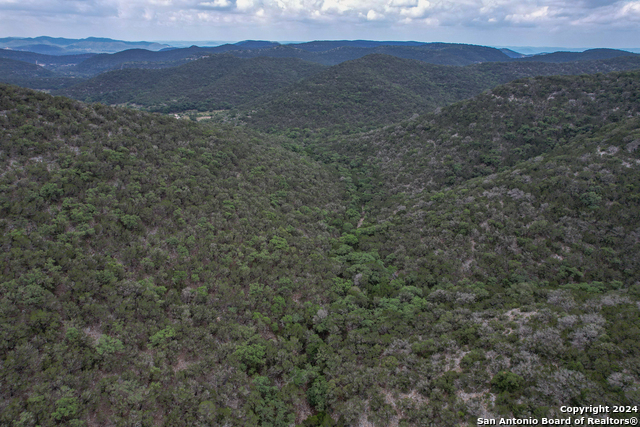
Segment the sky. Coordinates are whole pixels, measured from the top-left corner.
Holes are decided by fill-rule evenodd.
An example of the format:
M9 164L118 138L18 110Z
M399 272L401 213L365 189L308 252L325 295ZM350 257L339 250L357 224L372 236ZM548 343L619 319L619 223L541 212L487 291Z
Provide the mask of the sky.
M628 48L640 46L640 0L461 0L186 0L0 0L0 37L33 37L42 35L67 38L106 37L123 40L217 40L234 41L250 39L281 41L331 40L349 39L437 41L502 46L543 46Z

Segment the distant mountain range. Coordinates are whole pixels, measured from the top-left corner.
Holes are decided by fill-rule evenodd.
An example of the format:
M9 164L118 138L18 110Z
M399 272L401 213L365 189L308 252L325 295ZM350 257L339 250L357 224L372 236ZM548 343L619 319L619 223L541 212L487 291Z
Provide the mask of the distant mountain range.
M536 55L549 53L554 52L583 52L592 48L578 48L556 47L545 47L523 46L495 46L502 49L507 49L515 51L527 56L530 55ZM623 50L628 51L634 53L640 53L640 48L620 48Z
M52 71L77 77L89 77L111 70L127 68L163 68L174 67L213 54L227 53L240 58L270 57L275 58L295 58L326 65L334 65L371 54L384 54L406 59L413 59L432 64L461 66L487 62L529 61L538 62L564 62L609 59L613 57L635 55L627 51L612 49L593 49L582 52L558 52L530 56L508 49L465 44L354 40L350 41L318 41L288 44L280 44L276 42L250 40L210 47L193 46L184 48L174 48L164 44L148 42L124 42L108 39L89 38L80 40L41 37L33 39L0 38L0 46L8 47L0 50L0 57L38 64ZM77 56L78 52L100 52L110 53L85 53ZM33 48L34 52L26 51Z
M478 94L497 85L521 78L543 75L572 75L627 70L640 68L640 55L624 56L603 60L566 62L562 63L509 61L456 66L433 64L381 54L373 54L329 67L293 58L239 58L228 53L210 56L175 67L160 69L127 69L111 71L53 93L85 101L109 104L130 104L165 113L233 109L240 111L240 120L261 129L307 128L311 129L332 128L344 132L375 127L405 119Z
M495 86L520 78L542 75L567 75L640 69L640 55L617 49L594 49L581 52L557 52L526 57L512 50L465 44L406 42L350 41L318 41L285 45L267 41L246 40L242 42L211 47L166 48L156 51L138 48L113 53L70 55L50 55L0 48L0 81L59 94L90 102L136 105L154 111L167 113L191 111L233 110L241 114L232 118L262 129L306 128L313 129L329 128L342 132L368 129L400 120L476 95ZM70 39L55 39L42 37L30 41L57 43L68 47L78 45ZM117 40L87 38L81 42L109 45ZM279 121L273 123L274 111L278 111ZM17 43L15 38L0 41Z
M29 38L8 37L0 39L0 48L22 51L26 51L49 55L64 55L84 53L113 53L128 49L138 48L156 51L169 47L168 45L152 42L138 41L129 41L115 40L108 38L102 38L90 37L83 39L77 39L57 38L42 36L41 37Z
M528 62L492 62L468 65L463 67L432 64L385 55L373 54L328 68L289 87L269 93L242 107L246 110L244 121L262 130L291 128L312 129L332 128L348 133L358 130L366 130L399 121L479 94L498 85L528 77L539 76L591 74L640 68L640 55L628 56L596 61L578 61L562 63Z
M209 110L226 109L238 106L270 92L287 87L302 79L318 73L326 68L322 65L293 58L269 58L265 57L246 59L238 58L228 54L221 54L211 56L176 67L155 70L145 69L129 69L110 71L60 92L67 96L88 101L95 101L111 104L131 103L148 107L165 112L176 112L194 109Z
M520 61L554 62L558 63L563 62L610 59L611 58L623 56L636 56L638 55L627 51L613 49L592 49L581 52L569 52L563 51L520 58Z

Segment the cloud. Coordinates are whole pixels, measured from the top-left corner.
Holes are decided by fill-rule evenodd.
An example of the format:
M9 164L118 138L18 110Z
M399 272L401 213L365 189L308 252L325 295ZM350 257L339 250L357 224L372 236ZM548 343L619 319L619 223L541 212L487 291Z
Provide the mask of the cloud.
M247 11L253 8L254 6L254 1L252 0L237 0L236 3L236 7L238 11L242 12Z
M38 0L22 0L18 1L12 0L0 0L0 13L15 14L20 15L25 14L37 16L54 16L66 15L91 16L116 16L118 12L118 8L116 2L105 0L52 0L48 1Z
M367 13L366 18L368 21L373 21L380 20L384 19L384 15L380 14L377 12L373 10L369 10Z
M550 16L549 6L544 6L530 11L525 13L519 13L508 15L505 18L506 21L512 22L516 24L523 23L531 23L537 21L542 21L548 19Z
M384 38L396 38L400 35L415 34L414 39L423 39L426 30L433 30L435 34L445 34L444 30L450 28L450 34L461 33L455 29L468 28L469 34L475 31L515 32L536 29L542 34L562 35L568 40L583 34L595 37L607 27L625 29L627 37L631 34L640 35L640 0L357 0L0 0L0 17L4 28L0 29L6 35L16 35L7 32L22 28L20 22L29 22L38 35L46 33L57 35L74 25L80 28L101 28L104 34L117 38L120 34L110 33L117 29L144 28L147 34L157 34L156 38L165 38L166 29L172 29L174 35L186 31L192 34L202 31L226 38L235 33L238 39L249 33L254 37L268 38L266 34L282 34L287 39L301 39L297 34L324 34L324 38L344 38L343 34L368 34L365 29L372 28L371 34L379 34L380 28L387 28ZM58 32L45 29L54 29L57 21Z
M232 6L233 4L231 1L227 0L214 0L213 2L209 1L207 2L203 2L199 3L199 6L207 8L226 9Z

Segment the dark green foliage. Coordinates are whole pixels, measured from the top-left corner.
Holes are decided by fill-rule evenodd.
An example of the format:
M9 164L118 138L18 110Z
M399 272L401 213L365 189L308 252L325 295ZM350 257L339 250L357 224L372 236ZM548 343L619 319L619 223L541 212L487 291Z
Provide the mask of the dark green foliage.
M630 405L637 401L640 319L638 315L640 138L638 114L640 75L632 73L520 80L433 113L375 131L349 137L316 137L311 132L289 129L298 139L266 136L246 128L198 124L127 109L85 104L3 85L0 94L0 249L0 424L17 425L317 426L322 425L459 425L482 416L554 417L561 405Z
M77 79L66 77L48 70L41 66L27 62L0 57L0 82L38 89L57 89L79 83Z
M241 59L228 55L214 55L192 61L183 65L160 70L128 69L109 72L57 93L88 101L97 101L109 104L131 104L145 107L151 110L167 113L191 110L205 111L229 109L253 100L270 92L289 85L322 70L324 66L294 59L275 59L267 58Z
M595 73L640 68L640 55L597 61L585 61L557 64L542 63L492 62L463 66L452 66L438 65L381 54L373 54L334 66L287 88L244 106L242 121L264 130L288 130L285 134L298 139L310 130L322 133L328 130L350 133L390 124L476 95L497 85L521 78L542 75ZM487 152L488 164L497 166L495 156Z
M491 381L491 385L499 392L506 392L513 393L519 391L524 385L524 379L520 376L511 372L501 371L493 377Z
M148 425L151 411L169 425L191 425L199 419L228 424L253 412L263 424L290 425L294 420L293 405L306 400L305 391L298 388L280 393L260 392L264 403L254 403L240 392L242 386L256 388L247 374L290 375L305 364L305 358L292 353L301 349L297 328L309 327L296 311L292 293L304 301L321 298L323 283L335 277L333 261L320 259L312 265L303 261L328 252L340 232L325 225L340 215L348 196L331 171L304 157L281 148L279 142L230 128L207 128L165 117L95 105L91 107L62 98L1 86L2 140L1 224L3 231L1 266L2 333L0 343L2 378L13 384L3 394L2 423L32 419L39 425L70 424L95 417L122 425L137 420ZM293 336L280 344L267 338L291 325L294 320ZM37 391L37 385L54 381L74 392ZM184 379L200 378L199 390L208 392L194 400L194 390L184 388ZM249 283L259 283L263 298L248 302ZM228 410L228 398L243 400L236 410ZM43 398L38 405L29 402L38 392ZM248 173L255 168L263 173L260 177Z
M563 52L563 51L546 54L536 55L518 59L517 62L544 62L557 63L577 61L598 60L623 57L632 57L637 55L630 52L622 50L600 48L602 49L589 49L582 52Z

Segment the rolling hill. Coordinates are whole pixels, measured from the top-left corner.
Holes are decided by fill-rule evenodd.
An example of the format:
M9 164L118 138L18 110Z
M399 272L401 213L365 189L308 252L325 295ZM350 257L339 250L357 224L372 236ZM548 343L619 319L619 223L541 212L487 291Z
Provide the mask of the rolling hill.
M328 68L308 62L287 58L237 58L229 53L200 59L180 66L158 70L130 69L111 71L56 93L82 100L112 104L132 104L163 112L205 111L234 108L240 110L242 122L261 129L307 128L312 129L328 128L346 132L389 124L475 95L494 86L520 78L541 75L595 73L640 68L638 56L625 56L602 61L580 61L556 64L539 62L505 62L477 64L464 67L436 65L384 55L371 55Z
M72 71L84 75L94 75L110 70L122 68L162 68L174 66L209 54L226 53L242 58L270 57L277 58L296 58L325 65L333 65L346 61L377 53L412 59L416 59L431 63L453 65L465 65L478 62L509 60L509 57L497 49L481 46L456 44L434 43L413 45L401 44L384 45L379 42L314 42L297 45L284 45L268 42L247 41L234 44L229 44L213 47L201 47L193 46L188 48L164 50L157 52L141 49L131 49L112 54L104 54L96 55L77 65Z
M0 85L0 333L0 423L31 425L228 425L237 426L460 425L476 423L478 418L578 418L560 411L561 405L634 405L638 400L640 337L640 197L640 71L520 79L424 115L356 135L292 139L262 134L245 127L191 122L125 108L92 105L9 86ZM362 60L380 68L379 82L396 82L382 93L391 100L421 88L413 79L426 64L373 55ZM393 76L397 61L410 68L405 75ZM310 78L353 66L347 62ZM271 123L289 120L274 109ZM377 81L361 67L353 75ZM608 414L621 421L630 414ZM568 66L530 63L531 67Z
M586 61L557 64L534 62L521 63L515 62L485 63L462 67L433 65L418 61L407 60L385 55L371 55L360 59L346 62L330 68L280 91L274 93L243 108L243 121L262 130L272 129L281 130L289 128L314 129L326 128L346 132L377 127L411 117L457 101L469 98L495 86L520 78L542 75L560 75L607 72L640 68L640 57L636 56L615 58L603 61Z
M40 36L42 37L26 38L14 37L0 38L0 48L7 48L22 51L27 51L51 55L67 55L93 53L103 53L108 52L112 53L128 49L139 48L156 51L169 46L152 42L147 42L141 41L137 42L117 40L106 38L89 37L82 39L54 38L55 37Z
M13 60L4 58L0 58L0 82L17 85L34 89L57 89L73 85L78 83L80 79L68 77L50 71L41 66L21 61Z
M638 54L622 50L614 49L591 49L581 52L556 52L530 56L518 59L520 61L533 61L559 63L564 62L609 59L624 56L637 56Z
M93 54L63 55L46 55L38 53L5 49L0 49L0 58L4 58L40 65L51 71L56 71L64 73L71 73L74 66L95 55Z
M510 58L499 50L490 47L460 44L435 43L421 44L416 46L372 44L339 42L337 47L326 50L320 50L329 46L320 44L323 48L311 48L305 45L301 47L294 45L282 45L267 49L232 52L235 56L244 57L269 56L274 57L295 57L309 61L316 62L326 65L335 65L345 61L357 59L370 54L384 54L401 58L418 60L429 63L444 65L466 65L479 62L506 61ZM310 46L317 46L316 41Z
M109 104L118 104L129 103L143 106L158 111L173 112L197 109L202 111L224 109L235 107L273 91L288 86L325 68L321 65L294 59L278 59L270 58L240 59L229 54L209 56L180 66L158 70L128 69L109 72L57 93L79 99L93 102L97 101Z

